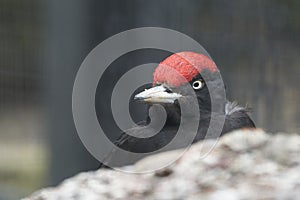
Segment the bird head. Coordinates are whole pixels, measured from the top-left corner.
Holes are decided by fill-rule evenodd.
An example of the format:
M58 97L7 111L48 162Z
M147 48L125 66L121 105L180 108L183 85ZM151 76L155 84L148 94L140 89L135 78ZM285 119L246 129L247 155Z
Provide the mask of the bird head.
M219 78L219 71L215 63L205 55L193 52L179 52L171 55L161 62L155 70L153 74L153 87L140 93L135 96L135 100L150 104L161 104L167 106L177 105L180 99L188 99L191 95L191 90L196 96L199 104L199 108L203 110L210 110L210 97L207 85L210 84L212 90L216 90L219 86L220 79Z

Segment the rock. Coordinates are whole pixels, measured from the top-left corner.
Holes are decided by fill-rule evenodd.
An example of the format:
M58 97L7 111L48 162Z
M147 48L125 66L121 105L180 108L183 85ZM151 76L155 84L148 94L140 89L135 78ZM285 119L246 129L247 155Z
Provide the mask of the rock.
M239 130L228 134L222 137L218 140L206 140L193 145L177 160L167 167L152 172L151 169L156 168L158 162L164 162L172 160L177 154L178 150L162 153L147 157L139 161L135 165L123 167L134 169L138 171L150 171L149 173L144 173L130 174L115 170L100 169L99 171L81 173L74 177L66 180L56 187L52 188L42 189L23 200L67 200L144 199L148 200L155 199L187 199L191 200L202 199L214 200L265 199L299 199L300 195L300 136L295 134L283 134L269 135L260 130L249 130Z

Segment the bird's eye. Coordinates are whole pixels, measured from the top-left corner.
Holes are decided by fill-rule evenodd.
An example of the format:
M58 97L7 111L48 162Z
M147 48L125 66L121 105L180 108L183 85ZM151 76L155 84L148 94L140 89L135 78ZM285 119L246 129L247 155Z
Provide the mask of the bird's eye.
M196 80L198 81L194 81L192 85L193 89L197 90L201 89L204 85L204 83L200 80Z

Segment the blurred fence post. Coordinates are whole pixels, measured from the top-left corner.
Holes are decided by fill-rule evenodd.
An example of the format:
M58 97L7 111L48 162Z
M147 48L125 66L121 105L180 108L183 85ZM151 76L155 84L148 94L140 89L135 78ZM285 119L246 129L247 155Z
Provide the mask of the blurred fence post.
M69 0L65 1L49 0L44 5L45 13L44 17L46 41L44 58L46 87L46 102L49 125L49 143L51 154L49 181L51 185L57 184L64 179L73 175L80 171L95 169L99 164L87 151L82 144L76 132L73 121L72 112L72 88L76 73L82 61L88 52L87 42L89 38L89 29L87 17L89 16L89 1L81 0Z

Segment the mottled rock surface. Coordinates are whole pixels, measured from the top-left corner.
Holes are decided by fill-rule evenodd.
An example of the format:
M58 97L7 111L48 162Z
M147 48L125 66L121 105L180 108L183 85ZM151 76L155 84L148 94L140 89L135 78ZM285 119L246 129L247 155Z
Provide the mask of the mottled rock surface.
M41 190L24 199L25 200L93 200L118 199L185 199L195 200L202 199L212 200L269 199L288 199L292 200L300 199L300 135L294 134L283 134L269 135L260 130L239 130L226 135L221 138L217 141L209 140L195 144L178 160L171 165L158 171L144 174L130 174L112 170L102 169L97 171L81 173L74 177L66 180L56 187ZM155 167L155 163L174 156L174 151L163 153L146 158L127 168L132 168L143 171ZM210 147L215 144L213 150L209 151ZM202 156L205 151L209 152L206 156Z

